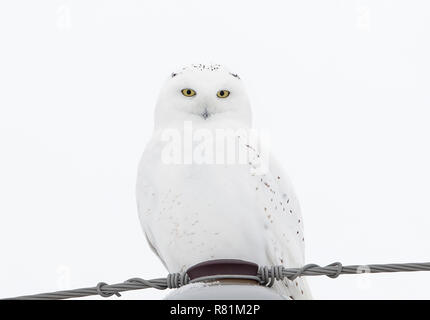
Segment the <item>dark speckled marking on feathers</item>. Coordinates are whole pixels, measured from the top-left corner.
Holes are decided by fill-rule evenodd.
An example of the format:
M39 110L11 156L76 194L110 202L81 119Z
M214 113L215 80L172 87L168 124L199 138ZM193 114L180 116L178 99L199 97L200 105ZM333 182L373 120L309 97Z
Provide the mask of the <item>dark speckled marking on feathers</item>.
M182 67L181 70L184 71L191 68L201 71L217 71L221 69L221 65L217 64L212 64L208 65L202 64L193 64L189 66ZM230 72L229 73L230 75L240 80L241 79L238 74ZM171 75L172 78L176 76L182 72L172 72Z

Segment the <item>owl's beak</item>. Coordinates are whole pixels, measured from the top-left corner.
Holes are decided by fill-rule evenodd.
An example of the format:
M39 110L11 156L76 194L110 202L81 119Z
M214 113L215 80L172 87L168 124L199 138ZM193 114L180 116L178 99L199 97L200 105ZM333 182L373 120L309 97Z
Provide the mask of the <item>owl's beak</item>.
M210 115L206 107L204 111L201 115L205 120L206 120Z

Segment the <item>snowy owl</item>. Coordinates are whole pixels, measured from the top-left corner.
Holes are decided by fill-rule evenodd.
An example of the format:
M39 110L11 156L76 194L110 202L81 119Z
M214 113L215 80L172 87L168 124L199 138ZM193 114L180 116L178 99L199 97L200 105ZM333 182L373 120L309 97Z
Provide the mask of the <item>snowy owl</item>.
M137 203L140 221L149 244L170 272L182 272L200 262L217 259L239 259L269 266L282 264L287 267L300 267L304 265L304 245L303 222L298 202L288 178L275 161L273 155L267 156L259 139L250 139L252 128L252 119L250 105L241 77L219 65L200 65L186 66L170 75L162 89L155 108L155 120L153 136L147 145L140 162L137 181ZM294 299L307 299L311 296L305 280L300 277L293 281L285 280L276 282L273 288L281 294Z

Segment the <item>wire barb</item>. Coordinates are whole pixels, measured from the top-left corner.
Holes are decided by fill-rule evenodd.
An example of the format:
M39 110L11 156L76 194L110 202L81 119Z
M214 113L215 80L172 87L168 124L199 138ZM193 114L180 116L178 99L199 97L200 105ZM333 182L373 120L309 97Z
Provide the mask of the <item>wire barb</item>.
M104 282L99 282L96 287L97 293L99 295L103 297L109 297L113 295L116 295L117 297L121 297L121 294L118 292L104 292L102 288L108 284Z

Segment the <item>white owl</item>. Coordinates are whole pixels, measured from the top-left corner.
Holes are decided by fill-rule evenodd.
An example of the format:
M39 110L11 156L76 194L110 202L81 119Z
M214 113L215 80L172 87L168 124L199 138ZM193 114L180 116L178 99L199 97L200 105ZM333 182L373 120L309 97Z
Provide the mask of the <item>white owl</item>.
M262 145L249 139L252 119L249 101L241 80L237 75L218 65L192 65L172 74L162 89L156 106L154 133L144 152L139 167L137 183L137 201L140 220L149 244L170 272L182 272L191 266L201 262L216 259L240 259L268 266L281 264L288 267L299 267L304 265L304 246L303 221L298 203L288 178L274 161L273 156L263 157ZM283 295L296 299L311 298L310 292L303 278L292 281L287 280L276 282L273 288ZM233 135L234 145L218 143L227 140L219 139L220 134ZM247 156L246 161L238 161L245 151Z

